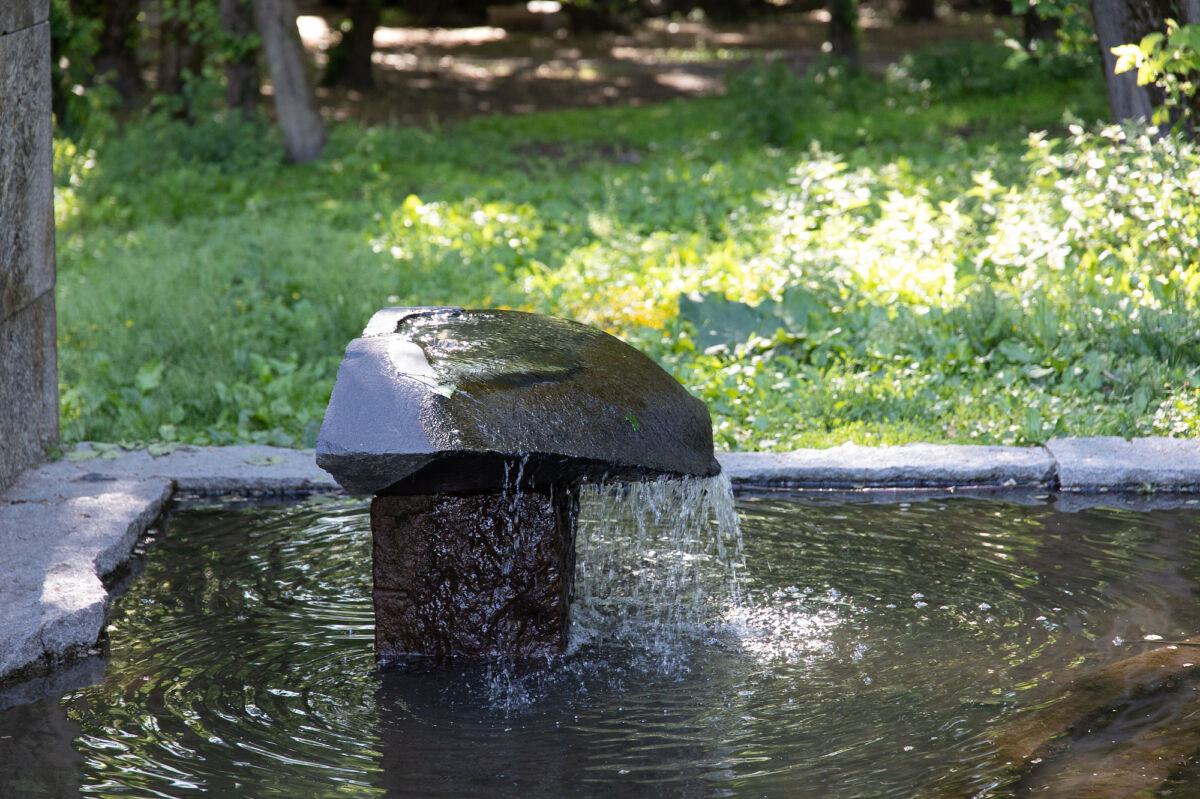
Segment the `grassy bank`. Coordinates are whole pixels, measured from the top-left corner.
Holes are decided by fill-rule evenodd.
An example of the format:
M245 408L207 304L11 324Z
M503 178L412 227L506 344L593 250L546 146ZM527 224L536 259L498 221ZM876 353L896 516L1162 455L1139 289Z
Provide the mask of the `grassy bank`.
M78 441L312 444L344 346L378 307L394 304L512 307L566 316L604 327L641 347L710 404L720 448L768 448L919 440L1024 444L1062 435L1195 435L1200 425L1200 154L1190 146L1099 127L1105 102L1098 72L1055 63L1001 69L988 52L972 51L976 62L920 57L882 81L821 71L805 82L764 67L735 83L727 97L648 107L479 119L448 129L335 127L324 158L306 166L280 166L274 136L264 126L229 122L139 122L91 153L59 141L57 167L59 345L64 439Z

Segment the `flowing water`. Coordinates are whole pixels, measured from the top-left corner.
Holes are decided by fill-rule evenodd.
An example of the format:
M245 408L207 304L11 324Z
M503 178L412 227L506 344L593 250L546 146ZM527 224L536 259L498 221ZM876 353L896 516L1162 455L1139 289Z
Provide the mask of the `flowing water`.
M988 734L1021 710L1054 698L1072 676L1140 651L1147 637L1180 638L1199 634L1200 511L1058 513L1052 506L956 499L886 505L840 504L770 495L738 499L739 531L719 483L633 485L584 496L571 650L551 664L376 668L372 648L369 524L363 500L316 498L299 505L255 508L199 507L175 514L144 562L144 571L111 608L107 662L101 683L0 713L0 796L274 797L411 796L643 796L905 797L933 795L947 779L979 796L1007 796L1004 774L988 761Z

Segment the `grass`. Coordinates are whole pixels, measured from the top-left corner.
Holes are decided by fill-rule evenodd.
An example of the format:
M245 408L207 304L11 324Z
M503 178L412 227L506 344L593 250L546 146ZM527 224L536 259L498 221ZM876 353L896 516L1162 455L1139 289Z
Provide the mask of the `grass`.
M335 127L323 159L303 166L280 165L275 135L261 124L212 119L189 127L153 119L131 125L92 151L57 141L59 357L64 441L313 444L344 346L377 308L391 304L513 307L570 317L608 329L645 350L710 405L719 448L764 449L914 441L1026 444L1066 435L1195 435L1200 427L1200 153L1190 144L1102 126L1104 91L1095 68L1062 62L1004 64L1004 51L978 47L911 58L883 82L824 64L802 81L764 65L734 83L728 96L633 109L566 111L511 118L481 118L447 129Z

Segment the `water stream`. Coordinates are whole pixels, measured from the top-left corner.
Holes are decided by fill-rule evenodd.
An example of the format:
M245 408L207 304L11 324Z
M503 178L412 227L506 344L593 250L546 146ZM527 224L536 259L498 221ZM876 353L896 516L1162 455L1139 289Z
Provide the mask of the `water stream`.
M297 505L254 508L196 507L176 514L144 562L144 572L113 605L103 682L0 714L0 796L274 797L547 796L585 795L919 797L954 775L979 796L1008 796L1003 774L988 760L987 734L1016 713L1051 698L1077 673L1131 655L1147 637L1181 638L1199 633L1200 512L1187 510L1138 514L1111 510L1059 513L1050 506L956 499L892 505L836 504L776 495L741 497L734 513L718 483L689 482L593 491L584 496L571 650L552 664L376 668L372 647L369 522L363 500L316 497Z

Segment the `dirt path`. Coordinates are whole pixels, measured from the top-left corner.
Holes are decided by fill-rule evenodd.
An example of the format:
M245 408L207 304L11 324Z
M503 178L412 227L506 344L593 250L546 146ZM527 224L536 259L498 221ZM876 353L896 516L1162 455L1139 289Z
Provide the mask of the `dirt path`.
M367 93L338 89L319 88L318 97L330 118L358 120L366 124L390 123L417 124L491 114L520 114L552 109L643 104L677 98L723 93L725 74L764 56L785 59L800 71L820 52L826 29L820 13L780 15L772 21L730 25L654 20L629 34L568 35L561 33L509 31L498 27L447 29L381 27L376 30L375 76L378 89ZM992 19L945 21L928 25L895 25L868 18L864 22L864 61L878 70L907 52L933 43L955 39L988 40L994 36L998 24ZM332 42L328 16L308 15L299 19L303 40L319 66L324 64L325 50Z

